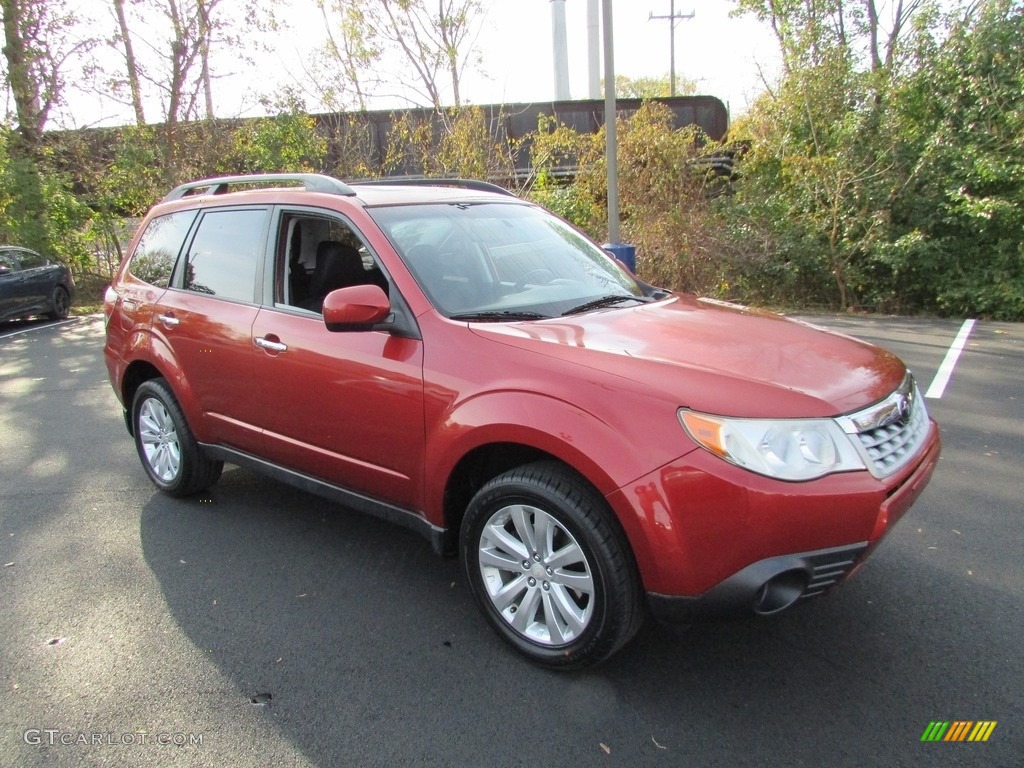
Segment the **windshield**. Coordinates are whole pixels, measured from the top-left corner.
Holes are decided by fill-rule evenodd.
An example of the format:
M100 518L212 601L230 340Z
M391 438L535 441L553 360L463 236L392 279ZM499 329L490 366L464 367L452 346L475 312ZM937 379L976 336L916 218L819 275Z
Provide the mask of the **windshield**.
M595 308L632 300L647 301L642 287L625 269L573 228L540 208L513 202L463 204L433 204L374 208L369 210L410 269L436 308L448 318L474 320L520 320L553 317L591 304Z

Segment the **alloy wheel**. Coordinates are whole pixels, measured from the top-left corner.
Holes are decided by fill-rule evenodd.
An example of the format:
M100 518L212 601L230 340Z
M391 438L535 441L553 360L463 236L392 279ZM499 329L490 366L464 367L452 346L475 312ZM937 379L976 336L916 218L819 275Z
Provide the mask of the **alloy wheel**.
M158 479L165 483L170 483L176 478L181 468L181 452L177 431L171 415L163 403L154 398L148 398L141 405L139 412L139 435L145 459L150 470Z
M542 509L526 504L513 504L500 509L493 514L484 527L479 540L479 564L482 580L492 605L505 622L517 633L535 643L550 647L565 645L579 638L589 625L594 609L594 577L585 553L573 535L554 517Z

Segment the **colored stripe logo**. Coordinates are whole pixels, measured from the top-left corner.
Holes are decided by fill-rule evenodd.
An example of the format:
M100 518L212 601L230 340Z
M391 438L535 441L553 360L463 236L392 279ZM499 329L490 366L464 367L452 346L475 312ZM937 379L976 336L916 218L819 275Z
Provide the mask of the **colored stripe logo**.
M920 738L921 742L936 742L940 741L953 742L983 742L988 741L998 721L931 721Z

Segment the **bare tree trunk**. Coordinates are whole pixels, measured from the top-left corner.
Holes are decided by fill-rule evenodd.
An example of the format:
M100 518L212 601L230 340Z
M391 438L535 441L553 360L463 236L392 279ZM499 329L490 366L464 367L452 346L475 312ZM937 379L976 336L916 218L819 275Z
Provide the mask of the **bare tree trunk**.
M868 19L870 40L869 45L869 51L871 58L872 66L871 64L872 71L879 71L882 67L882 62L879 50L879 19L875 0L866 0L866 7Z
M426 91L435 109L441 111L443 107L434 74L428 62L424 60L422 52L428 49L426 44L421 40L408 8L398 3L399 13L405 13L409 22L408 26L403 32L403 26L396 18L392 10L390 0L380 0L389 20L392 31L392 39L404 53L409 63L415 70ZM406 38L405 31L412 35L411 39Z
M169 87L165 126L166 156L165 173L169 183L178 183L177 159L177 129L182 101L182 93L187 72L185 65L185 57L184 26L176 0L168 0L168 11L174 33L171 43L171 75Z
M321 4L320 9L329 43L328 49L330 53L336 60L356 97L356 103L359 110L367 110L367 101L361 78L361 65L367 61L368 55L366 51L359 46L362 41L358 38L351 22L343 17L339 28L341 40L340 47L335 35L326 4ZM345 8L339 8L339 13L344 14Z
M26 22L31 22L32 7L21 0L0 0L0 10L2 10L5 41L3 52L7 62L7 78L14 98L19 132L28 147L38 147L51 103L44 104L41 95L42 84L34 82L29 51L29 42L25 35Z
M214 109L212 91L212 85L209 64L209 57L211 30L209 20L210 7L216 0L208 4L205 0L196 0L200 53L201 77L204 91L206 111L206 117L210 120L214 119Z
M923 0L910 0L909 4L905 7L904 0L899 0L896 10L893 16L893 25L887 42L886 49L885 64L888 68L893 64L902 31L904 26L923 4Z
M121 38L124 45L126 62L126 66L132 103L137 125L145 125L145 119L142 101L138 65L136 59L124 9L124 0L114 0L114 5L120 29Z
M442 42L443 52L447 62L453 90L453 99L456 107L461 107L460 86L460 75L458 65L458 51L455 42L451 39L450 32L451 17L446 11L444 0L438 0L438 24Z
M399 83L428 101L438 113L444 110L443 96L447 82L451 82L454 105L461 106L461 74L466 63L479 49L473 36L478 32L483 0L321 0L324 12L329 7L342 16L342 32L347 40L362 41L360 55L355 60L355 67L369 72L389 50L403 57L411 69L410 75ZM349 68L342 62L347 73Z

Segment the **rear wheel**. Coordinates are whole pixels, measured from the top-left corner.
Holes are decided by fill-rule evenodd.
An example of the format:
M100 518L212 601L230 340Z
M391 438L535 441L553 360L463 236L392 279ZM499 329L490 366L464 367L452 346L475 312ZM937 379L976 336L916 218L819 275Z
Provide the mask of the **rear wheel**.
M63 286L57 285L53 290L51 298L51 309L47 314L52 319L58 320L68 317L70 310L70 296L67 290Z
M474 596L492 627L510 644L532 660L546 666L566 669L590 666L609 658L633 637L644 619L641 589L632 556L602 497L587 483L568 468L553 462L540 462L509 471L488 482L471 501L462 524L461 543L464 565Z
M152 481L162 491L175 497L186 496L208 488L219 479L224 462L208 459L191 433L180 407L165 379L158 378L144 382L138 389L134 397L132 409L133 428L137 450L143 465Z

